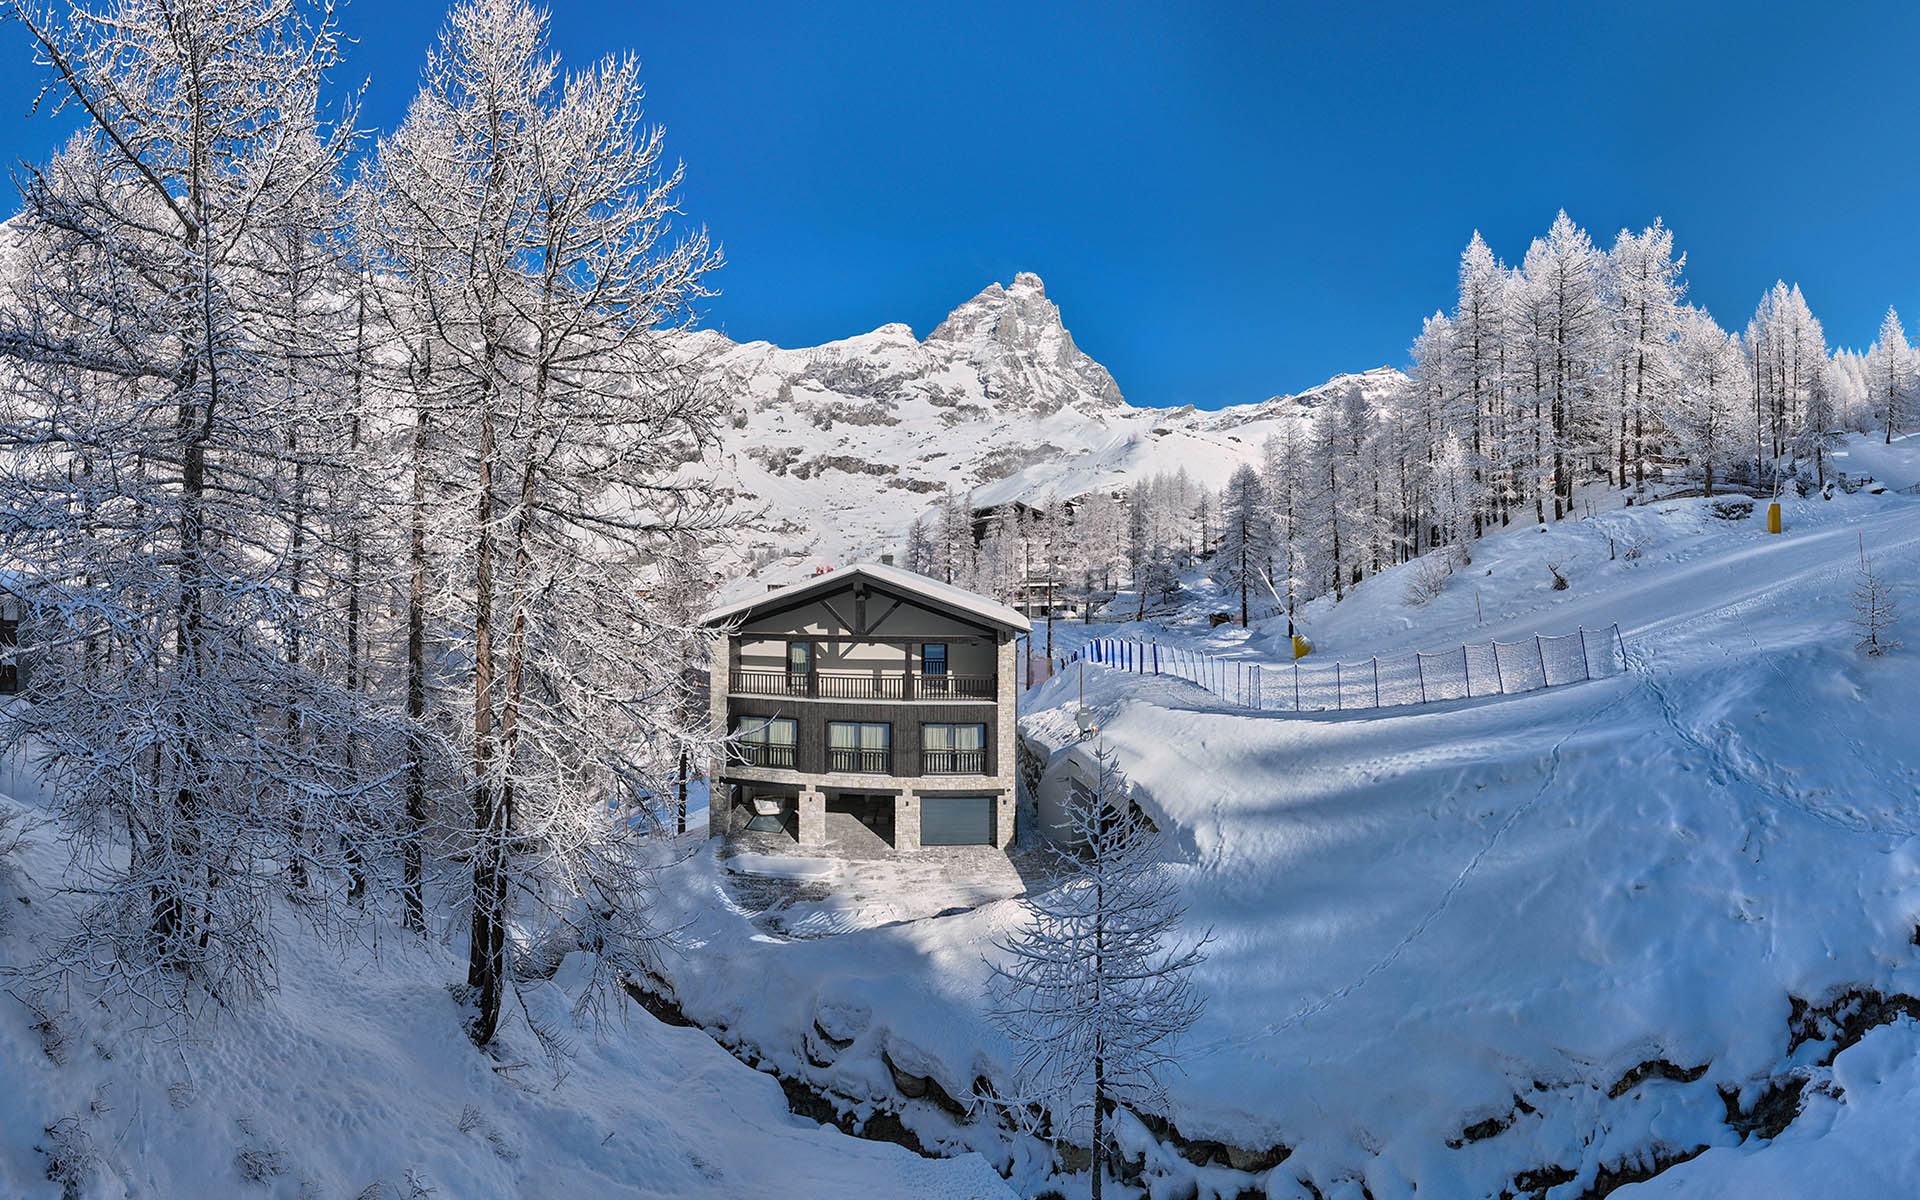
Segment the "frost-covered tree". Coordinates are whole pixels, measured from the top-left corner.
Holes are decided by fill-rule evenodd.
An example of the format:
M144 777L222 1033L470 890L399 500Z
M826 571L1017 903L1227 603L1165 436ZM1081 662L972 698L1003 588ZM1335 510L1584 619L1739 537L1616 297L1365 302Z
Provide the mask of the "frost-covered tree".
M1055 850L1060 883L1022 896L1023 924L997 945L991 968L992 1018L1016 1045L1017 1089L1004 1101L1014 1113L1036 1104L1049 1116L1055 1139L1089 1135L1092 1195L1098 1200L1108 1160L1107 1123L1112 1106L1162 1103L1162 1075L1177 1067L1176 1040L1198 1020L1205 1002L1192 982L1192 970L1204 960L1205 937L1181 947L1173 942L1185 911L1177 881L1164 864L1161 835L1132 798L1110 751L1097 751L1093 786L1074 785L1065 808L1065 839L1071 848Z
M1547 405L1550 429L1555 520L1572 511L1576 450L1592 441L1605 445L1604 430L1595 429L1594 385L1606 358L1607 332L1599 292L1605 262L1586 233L1561 210L1545 239L1537 239L1528 250L1522 269L1531 287L1539 289L1536 344L1531 349L1540 364L1538 391Z
M1308 509L1311 499L1311 484L1305 440L1298 421L1288 421L1280 433L1269 438L1264 450L1266 465L1265 485L1270 509L1270 564L1265 580L1286 612L1289 638L1296 634L1296 615L1299 604L1312 595L1309 567L1311 556Z
M948 492L943 498L937 514L932 535L936 569L932 576L948 583L963 585L972 578L976 551L971 493L959 494Z
M1090 623L1097 596L1114 591L1116 570L1128 561L1124 507L1107 492L1095 492L1081 498L1072 526L1072 544L1081 569L1086 618Z
M937 576L935 548L932 539L928 534L926 517L916 517L910 525L907 534L903 565L909 570L930 577Z
M1868 356L1868 381L1870 400L1885 427L1884 442L1890 445L1896 426L1907 419L1914 383L1913 357L1897 312L1890 306L1881 325L1878 337Z
M1459 434L1470 452L1475 494L1471 497L1473 534L1478 537L1493 506L1488 477L1489 464L1499 457L1495 443L1502 413L1500 389L1504 314L1501 302L1504 270L1476 229L1461 259L1458 274L1458 301L1451 321L1453 361L1451 366L1446 428Z
M349 134L316 120L324 75L336 60L336 35L325 14L293 1L210 0L184 5L118 0L101 10L10 6L51 71L53 91L85 114L82 129L45 167L28 170L17 234L24 265L0 314L0 351L13 359L13 382L0 406L6 494L5 553L37 578L35 703L7 710L5 736L40 752L62 815L77 832L88 905L72 938L50 949L44 968L88 977L151 1004L178 1008L207 997L226 1002L272 986L271 894L296 875L327 881L299 911L324 926L344 914L334 884L355 870L348 846L380 822L379 795L338 751L370 718L314 655L333 635L315 560L340 447L338 418L314 394L332 388L331 365L305 335L331 321L320 300L331 189Z
M1644 486L1647 458L1658 439L1657 408L1673 387L1672 350L1677 334L1679 307L1686 287L1680 278L1686 256L1674 257L1672 233L1658 221L1637 235L1621 229L1605 262L1605 296L1612 348L1608 366L1615 424L1609 432L1617 452L1620 486L1625 489L1630 471L1635 490Z
M1798 287L1777 282L1762 301L1748 327L1746 342L1752 363L1756 459L1762 464L1779 461L1788 456L1814 459L1817 474L1824 479L1824 448L1834 417L1827 375L1828 361L1823 332Z
M1738 424L1749 392L1749 379L1737 339L1722 331L1705 311L1688 305L1681 312L1674 355L1675 390L1663 420L1677 438L1677 446L1703 469L1705 495L1712 496L1717 481L1740 453Z
M690 322L718 256L702 231L677 229L680 170L666 163L661 130L644 122L636 62L611 59L564 77L547 50L547 19L523 0L474 0L455 9L403 127L379 146L379 181L397 212L393 269L413 272L433 358L433 390L463 402L445 407L442 489L465 498L459 580L446 590L458 626L471 631L469 689L446 698L458 707L472 803L469 985L477 1008L470 1032L483 1045L495 1036L511 971L508 935L517 897L536 901L524 917L597 954L599 983L643 967L661 935L648 916L648 879L629 841L662 818L683 750L709 736L692 722L680 652L691 633L685 612L663 603L663 583L697 574L699 549L725 518L709 472L689 469L712 447L720 409L666 335Z
M1130 489L1125 499L1126 517L1126 551L1129 581L1137 594L1136 620L1143 619L1147 593L1144 581L1145 568L1152 556L1153 546L1150 537L1151 524L1149 510L1148 489L1142 483Z
M1891 632L1898 619L1897 597L1893 586L1878 569L1865 551L1863 534L1860 540L1860 556L1856 583L1852 594L1853 618L1852 623L1858 638L1856 647L1869 656L1877 657L1900 645Z
M1475 486L1471 474L1471 455L1457 434L1449 433L1435 450L1430 466L1429 491L1433 498L1434 520L1440 532L1438 542L1450 548L1450 553L1461 563L1471 562L1472 515Z
M1220 502L1221 538L1214 557L1213 574L1217 582L1238 597L1242 625L1247 626L1249 619L1249 593L1258 590L1273 550L1269 499L1260 475L1251 464L1243 464L1231 476L1223 491Z

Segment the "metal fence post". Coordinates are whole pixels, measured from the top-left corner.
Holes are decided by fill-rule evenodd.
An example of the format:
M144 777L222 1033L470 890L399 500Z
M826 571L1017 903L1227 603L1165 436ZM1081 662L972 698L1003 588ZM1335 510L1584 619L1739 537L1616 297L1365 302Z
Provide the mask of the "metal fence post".
M1543 687L1551 686L1544 659L1543 643L1540 636L1535 634L1537 656L1541 665L1543 682Z
M1585 635L1584 626L1579 631L1582 649L1583 667L1587 681L1592 679L1590 660Z
M1297 658L1293 664L1293 694L1294 704L1293 709L1297 714L1300 710L1299 667Z
M1620 634L1619 628L1616 622L1613 626L1613 631L1616 635L1621 657L1621 667L1624 672L1627 668L1627 654L1625 650L1623 637Z
M1427 703L1427 694L1424 679L1424 668L1421 654L1416 651L1416 668L1419 679L1420 692L1422 705Z
M1466 682L1466 698L1472 698L1470 667L1470 661L1466 645L1464 643L1462 647L1463 665L1463 672Z
M1159 656L1159 647L1157 642L1153 644L1153 672L1157 677L1160 673Z
M1379 674L1378 658L1375 655L1372 659L1372 663L1374 683L1374 708L1380 707Z
M1492 646L1496 669L1496 676L1497 694L1505 695L1504 682L1504 675L1498 655L1498 641L1493 641L1489 643Z
M1341 666L1337 659L1334 664L1336 681L1336 709L1344 709L1343 685L1341 677Z

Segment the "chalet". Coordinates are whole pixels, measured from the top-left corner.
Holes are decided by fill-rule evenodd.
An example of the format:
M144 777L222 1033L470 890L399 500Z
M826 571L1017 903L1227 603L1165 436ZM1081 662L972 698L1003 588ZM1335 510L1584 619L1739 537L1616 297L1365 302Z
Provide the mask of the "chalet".
M724 837L744 829L785 832L804 845L825 843L828 812L849 813L897 849L969 844L1008 846L1014 827L1015 636L1030 631L1028 619L995 601L887 564L856 564L713 610L700 619L712 632L711 719L728 744L712 772L709 836Z

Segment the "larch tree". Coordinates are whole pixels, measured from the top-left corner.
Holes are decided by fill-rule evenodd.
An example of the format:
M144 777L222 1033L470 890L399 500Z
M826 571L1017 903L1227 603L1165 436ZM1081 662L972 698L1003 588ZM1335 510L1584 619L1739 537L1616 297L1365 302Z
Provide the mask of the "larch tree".
M1023 925L996 945L990 968L991 1017L1016 1046L1017 1087L1002 1103L1015 1114L1044 1111L1054 1139L1087 1136L1091 1145L1091 1195L1099 1198L1109 1157L1107 1123L1114 1105L1156 1105L1164 1102L1163 1075L1177 1066L1177 1041L1198 1019L1205 1004L1191 977L1204 958L1205 936L1184 946L1173 941L1185 911L1177 880L1164 864L1163 837L1133 799L1110 751L1097 751L1093 786L1074 785L1065 808L1064 848L1054 849L1060 883L1022 896Z
M475 1042L493 1041L509 983L514 896L531 897L544 935L596 952L596 985L646 967L662 935L648 915L649 877L631 838L659 824L674 791L682 752L712 736L694 723L678 652L694 634L685 611L663 601L663 585L699 574L695 557L726 517L703 460L722 413L666 335L689 322L719 257L703 231L677 232L679 168L666 164L661 130L644 122L636 63L612 59L564 77L547 51L547 19L522 0L478 0L456 7L404 126L380 146L380 184L404 213L411 259L435 271L421 280L436 392L463 398L442 459L445 488L465 496L469 512L458 620L470 633L471 688L463 693L461 730L472 794L469 971Z
M1890 306L1880 327L1878 337L1869 354L1869 385L1871 401L1885 426L1884 443L1890 445L1897 425L1907 418L1914 381L1913 357L1897 312Z
M1452 319L1452 364L1447 427L1461 436L1471 455L1471 467L1476 493L1472 499L1473 534L1478 537L1496 506L1488 481L1489 464L1497 458L1494 445L1499 414L1500 350L1503 334L1501 296L1504 270L1476 229L1461 259L1458 274L1458 299Z
M0 316L0 348L16 365L0 424L10 505L4 549L37 577L35 702L7 711L6 737L36 746L79 850L91 906L41 965L175 1011L261 992L274 982L270 896L297 874L327 882L299 912L328 929L344 914L337 884L356 869L338 834L382 825L379 788L352 772L336 751L366 714L310 652L328 639L327 613L310 567L339 428L306 393L320 371L289 327L314 318L325 257L316 212L349 145L348 125L317 122L323 78L337 60L337 36L325 11L290 0L114 1L103 10L10 5L51 73L51 90L86 116L81 130L48 165L28 171L19 233L29 262Z
M1736 338L1724 333L1705 311L1688 305L1681 312L1675 355L1676 389L1665 420L1683 450L1703 470L1704 494L1711 498L1717 481L1740 452L1739 423L1749 389L1745 361Z
M1552 439L1553 514L1556 520L1572 511L1576 451L1599 431L1593 430L1593 388L1606 356L1607 332L1598 291L1605 262L1585 231L1574 224L1564 211L1559 212L1546 238L1534 241L1522 264L1529 284L1541 290L1538 325L1542 339L1533 349L1541 364L1540 393L1546 398Z
M1289 639L1297 635L1296 617L1299 604L1312 595L1309 565L1311 559L1309 507L1311 496L1311 482L1304 436L1298 421L1288 421L1280 433L1269 438L1263 452L1267 466L1265 485L1269 507L1271 566L1265 580L1286 613Z
M1213 575L1217 582L1238 598L1242 627L1249 624L1249 593L1257 589L1272 555L1272 530L1268 496L1260 475L1251 464L1242 463L1227 482L1220 501L1221 538L1213 560Z
M1672 354L1684 284L1680 279L1686 256L1674 257L1672 233L1659 220L1637 235L1622 229L1605 261L1605 297L1611 335L1611 353L1608 365L1616 424L1609 432L1617 452L1620 488L1627 488L1629 472L1636 492L1644 486L1647 458L1658 439L1656 405L1671 393L1673 377Z

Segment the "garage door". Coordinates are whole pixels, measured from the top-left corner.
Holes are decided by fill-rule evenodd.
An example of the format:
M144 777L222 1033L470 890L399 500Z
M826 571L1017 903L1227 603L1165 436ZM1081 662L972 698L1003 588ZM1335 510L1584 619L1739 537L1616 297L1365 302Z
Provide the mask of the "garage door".
M974 797L922 797L921 802L921 845L993 845L995 797L989 796Z

